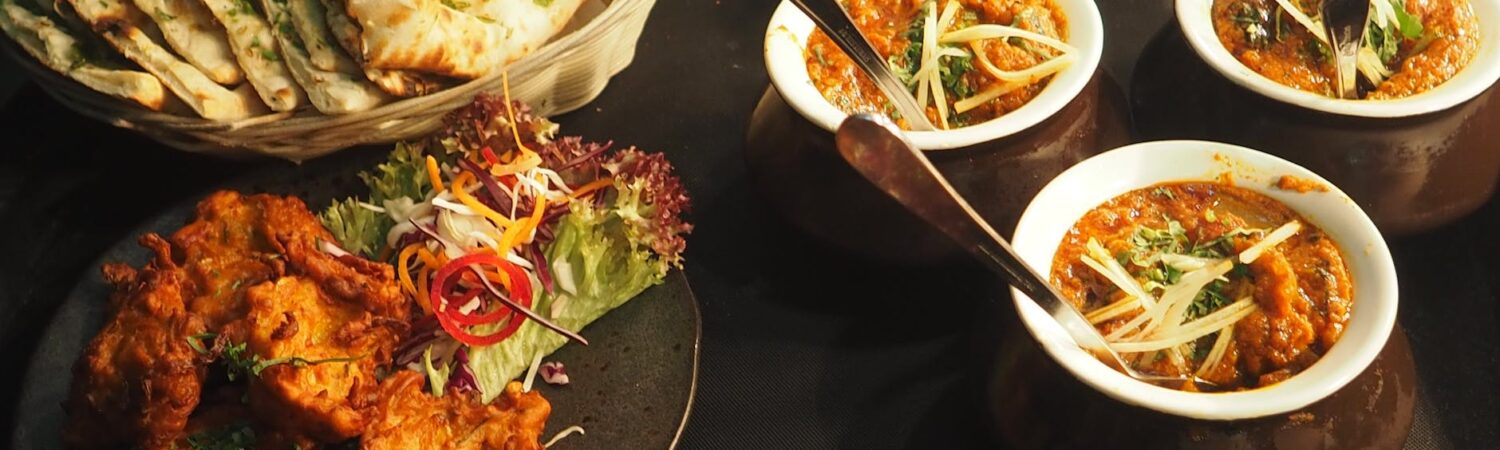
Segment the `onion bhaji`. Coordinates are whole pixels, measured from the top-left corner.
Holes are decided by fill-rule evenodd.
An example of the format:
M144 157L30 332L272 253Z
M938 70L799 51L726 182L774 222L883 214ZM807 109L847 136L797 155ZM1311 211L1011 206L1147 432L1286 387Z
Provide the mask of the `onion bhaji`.
M70 397L64 406L71 419L65 431L64 441L69 447L81 449L117 448L134 445L150 449L170 447L199 401L199 390L207 371L186 341L188 337L206 331L203 322L187 311L186 303L197 291L186 271L172 260L168 243L158 236L149 234L141 238L141 244L155 253L155 259L138 271L124 264L106 264L103 269L105 278L117 288L110 299L106 324L75 365Z
M114 286L104 326L75 365L63 442L74 449L135 448L155 450L221 448L306 450L358 442L366 449L442 448L500 450L536 449L551 406L537 392L523 393L515 382L494 402L482 405L471 392L434 397L424 391L424 377L403 369L387 375L397 342L406 333L413 303L399 290L391 266L352 256L330 246L336 240L298 198L267 195L246 196L224 190L199 202L195 219L167 239L149 233L139 240L153 255L140 270L118 263L104 265L104 278Z
M414 371L401 371L386 379L381 385L375 413L362 438L363 450L409 450L435 448L459 450L540 450L540 435L551 410L550 404L538 392L523 392L519 382L510 382L503 393L490 404L479 403L474 392L451 392L439 398L424 392L424 378Z
M396 285L392 268L350 255L326 251L324 245L336 241L298 198L266 195L245 196L228 191L212 194L198 205L196 219L173 235L169 241L151 233L140 240L155 256L140 271L119 263L104 266L105 278L115 286L105 325L75 365L64 440L72 448L124 448L169 449L182 439L205 384L221 381L209 377L211 364L226 359L223 350L239 344L258 376L249 377L252 412L287 431L332 443L358 435L374 395L376 369L386 364L405 327L411 307ZM333 357L358 358L340 363L318 361ZM212 337L212 349L192 341Z

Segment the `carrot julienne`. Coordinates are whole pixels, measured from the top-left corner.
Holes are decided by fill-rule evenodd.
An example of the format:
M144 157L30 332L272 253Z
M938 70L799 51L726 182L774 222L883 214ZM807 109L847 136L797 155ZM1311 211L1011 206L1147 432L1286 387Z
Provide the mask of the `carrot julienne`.
M440 170L436 160L433 156L429 155L426 158L426 166L429 178L435 192L441 192L445 189L440 174Z
M397 274L402 286L406 292L415 296L418 292L411 278L408 260L417 253L416 250L421 244L414 243L405 247L400 253L397 258Z
M597 190L613 185L613 179L608 177L604 177L588 183L574 190L570 196L573 198L579 198L592 193Z
M513 224L513 221L481 203L466 191L467 183L472 177L470 173L464 172L453 180L454 188L452 191L454 195L461 203L500 226L509 226Z

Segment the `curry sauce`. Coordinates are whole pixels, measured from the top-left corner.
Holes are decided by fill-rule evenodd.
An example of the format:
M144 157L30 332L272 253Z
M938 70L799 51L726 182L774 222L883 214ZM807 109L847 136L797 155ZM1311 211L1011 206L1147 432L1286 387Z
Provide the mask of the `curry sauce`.
M1419 94L1446 82L1472 61L1478 51L1480 36L1478 24L1468 0L1372 0L1387 3L1372 9L1372 19L1362 44L1368 54L1361 57L1360 92L1365 99L1395 99ZM1214 0L1212 18L1217 36L1227 50L1246 66L1277 83L1326 96L1333 96L1336 88L1335 66L1328 46L1275 0ZM1323 0L1289 0L1291 4L1315 21ZM1378 11L1388 5L1391 12L1387 17L1400 18L1383 22Z
M1219 183L1167 183L1123 194L1086 213L1065 235L1054 258L1050 281L1107 336L1142 322L1137 317L1151 308L1139 304L1105 274L1085 263L1091 240L1102 246L1111 266L1116 263L1155 300L1166 301L1170 290L1194 276L1193 264L1234 266L1192 295L1180 318L1166 325L1190 328L1197 319L1209 320L1221 310L1241 305L1248 314L1203 337L1158 351L1125 353L1137 370L1164 375L1195 374L1214 386L1187 385L1183 389L1240 390L1267 386L1289 378L1313 364L1337 342L1348 323L1355 290L1338 245L1323 232L1280 202L1249 190ZM1287 224L1301 224L1296 233L1263 251L1247 265L1237 257ZM1113 305L1134 306L1103 321L1098 313ZM1110 344L1151 338L1126 335ZM1213 351L1221 336L1226 340L1220 351Z
M930 9L947 7L948 1L914 0L840 0L856 26L879 54L885 57L895 73L915 89L916 81L910 81L920 66L923 26ZM894 108L876 86L840 48L820 29L815 29L807 42L805 58L809 75L814 85L830 103L846 113L875 112L893 114ZM956 101L1006 83L983 70L973 53L980 50L996 68L1006 71L1018 71L1038 65L1057 55L1055 51L1045 46L1013 38L989 40L971 45L943 45L963 51L968 56L946 58L940 68L948 109ZM983 24L1007 25L1066 41L1067 18L1052 0L956 0L959 9L954 18L955 28ZM943 122L935 104L926 106L928 119L939 128L953 128L982 123L1018 109L1036 96L1052 77L1048 76L1017 87L968 111L952 114ZM907 127L903 118L892 116L900 126Z

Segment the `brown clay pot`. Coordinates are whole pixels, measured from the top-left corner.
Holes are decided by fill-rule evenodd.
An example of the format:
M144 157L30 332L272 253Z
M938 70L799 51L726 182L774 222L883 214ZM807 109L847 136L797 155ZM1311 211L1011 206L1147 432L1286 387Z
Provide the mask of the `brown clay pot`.
M1200 139L1227 142L1275 154L1319 173L1355 199L1388 237L1417 233L1457 221L1483 205L1493 193L1500 170L1500 100L1494 86L1473 99L1444 111L1411 117L1384 119L1331 115L1272 100L1228 81L1205 63L1191 50L1175 24L1169 24L1150 41L1136 65L1131 88L1132 107L1138 131L1147 139Z
M983 405L994 439L1012 449L1119 449L1134 448L1319 450L1324 449L1394 449L1403 447L1414 419L1417 379L1410 347L1403 329L1397 325L1383 350L1366 370L1338 392L1295 413L1238 421L1207 421L1174 416L1122 403L1088 387L1047 356L1021 326L1009 301L999 301L992 321L1001 323L981 339L996 339L999 343L983 376Z
M753 114L747 136L746 160L762 196L791 223L818 239L865 257L924 265L959 255L959 247L873 186L844 162L835 149L832 134L807 120L791 109L773 88L768 88ZM1103 72L1099 72L1075 99L1053 116L1019 134L960 149L927 152L928 157L953 185L998 232L1008 236L1031 198L1058 173L1094 154L1129 142L1129 128L1123 92Z

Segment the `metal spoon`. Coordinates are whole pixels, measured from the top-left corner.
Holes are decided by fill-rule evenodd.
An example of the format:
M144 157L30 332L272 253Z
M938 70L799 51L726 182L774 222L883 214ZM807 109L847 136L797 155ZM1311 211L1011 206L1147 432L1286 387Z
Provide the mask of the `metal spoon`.
M836 0L790 0L797 6L843 50L866 74L893 104L896 112L906 119L908 127L913 131L931 131L935 129L927 118L925 110L918 106L907 87L888 69L885 58L880 55L857 28L842 7L837 4Z
M1339 99L1358 99L1357 80L1357 56L1368 23L1370 6L1369 0L1323 0L1321 7L1321 14L1326 33L1333 51L1337 78L1336 83Z
M1133 370L1130 365L1108 346L1105 340L1080 312L1062 297L1055 288L1016 255L1006 240L997 234L948 183L921 151L912 146L886 117L874 114L857 114L846 119L837 131L836 144L844 159L872 183L967 249L989 268L1029 297L1046 311L1068 332L1079 347L1094 354L1098 359L1135 379L1158 384L1169 384L1192 380L1209 386L1213 383L1184 375L1177 377L1146 374Z

